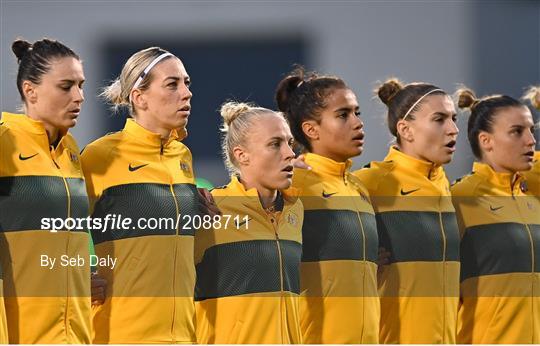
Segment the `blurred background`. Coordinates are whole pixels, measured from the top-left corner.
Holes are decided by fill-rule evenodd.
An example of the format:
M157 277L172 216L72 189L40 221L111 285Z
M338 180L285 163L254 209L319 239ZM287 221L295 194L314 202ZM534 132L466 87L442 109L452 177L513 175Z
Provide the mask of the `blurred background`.
M373 160L382 160L392 139L385 124L385 107L372 95L377 83L393 75L405 82L427 81L452 93L461 83L471 87L480 96L493 93L502 93L519 98L527 86L540 83L540 1L289 1L50 1L0 0L0 110L14 112L21 105L15 82L17 66L10 44L18 37L33 41L46 37L60 40L82 57L86 74L85 101L78 124L72 131L81 148L96 138L123 127L126 114L113 114L105 103L96 97L101 89L117 76L128 57L140 49L157 45L171 51L182 59L193 82L192 110L189 122L189 136L185 141L193 153L196 175L207 179L215 185L224 184L229 180L220 155L219 106L226 100L250 101L274 109L273 93L278 82L297 62L317 72L342 76L358 96L366 132L365 152L354 160L356 169ZM458 123L461 131L454 160L446 168L450 181L470 172L473 157L466 138L467 115L461 115ZM537 122L539 112L533 112Z

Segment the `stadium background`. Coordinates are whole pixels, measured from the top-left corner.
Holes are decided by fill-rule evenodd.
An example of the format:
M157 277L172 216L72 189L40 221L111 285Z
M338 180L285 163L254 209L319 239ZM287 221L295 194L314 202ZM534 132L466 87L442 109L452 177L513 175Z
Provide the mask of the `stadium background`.
M94 139L123 127L124 115L112 115L107 106L96 97L100 89L119 73L123 62L135 51L155 44L168 49L181 58L192 78L194 95L187 144L193 152L195 173L219 186L228 180L220 155L218 106L227 99L255 102L274 109L273 92L277 83L294 63L303 63L310 69L343 77L358 96L367 135L364 155L355 159L355 169L372 160L381 160L386 154L390 138L384 119L384 107L372 96L375 83L393 75L407 82L419 80L431 82L449 91L454 91L458 83L464 83L482 95L495 92L520 97L526 86L540 83L540 1L211 1L50 1L0 0L1 63L0 102L2 111L14 111L21 105L15 82L17 65L10 44L17 36L32 41L45 37L59 39L77 52L83 60L86 74L85 101L77 127L72 130L81 148ZM445 168L451 180L470 171L472 156L466 138L466 118L460 116L459 125L461 132L454 161Z

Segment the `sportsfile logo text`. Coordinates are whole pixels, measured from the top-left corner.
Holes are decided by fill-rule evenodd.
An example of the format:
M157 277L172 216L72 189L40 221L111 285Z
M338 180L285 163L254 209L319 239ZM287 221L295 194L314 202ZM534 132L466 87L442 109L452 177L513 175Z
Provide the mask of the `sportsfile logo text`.
M132 218L116 214L107 214L104 218L88 216L84 218L41 218L41 229L55 233L62 230L97 230L103 233L112 230L135 230L139 229L154 230L195 230L204 229L208 230L213 229L248 229L251 218L246 215L195 215L179 214L176 219L172 218L138 218L135 223Z

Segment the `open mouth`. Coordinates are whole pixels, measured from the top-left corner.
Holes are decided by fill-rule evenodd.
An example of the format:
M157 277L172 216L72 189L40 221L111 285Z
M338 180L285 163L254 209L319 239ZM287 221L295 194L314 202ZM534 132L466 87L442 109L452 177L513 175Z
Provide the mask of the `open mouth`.
M281 170L284 172L292 173L293 169L293 166L291 165L286 166L284 169Z
M293 174L293 166L291 165L289 165L287 166L281 170L281 171L287 175L287 178L292 178Z
M529 161L533 161L534 157L534 151L529 151L524 154L528 159Z
M179 111L188 112L192 109L191 108L190 105L187 105L179 109Z
M444 146L450 149L455 149L456 143L456 142L457 141L453 140L449 142Z
M73 109L68 111L67 115L72 121L76 121L80 114L80 109Z

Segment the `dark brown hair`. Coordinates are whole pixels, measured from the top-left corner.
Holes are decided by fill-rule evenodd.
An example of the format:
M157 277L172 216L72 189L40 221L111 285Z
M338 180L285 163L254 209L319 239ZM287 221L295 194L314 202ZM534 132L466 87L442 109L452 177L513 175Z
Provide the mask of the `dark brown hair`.
M32 44L22 39L15 40L12 44L12 50L16 57L19 66L17 76L17 86L22 100L25 101L25 97L22 88L23 81L27 80L37 84L41 83L42 76L50 70L50 66L53 60L66 57L72 57L80 61L79 56L73 52L70 48L58 41L45 38Z
M509 96L503 95L494 95L488 96L478 99L475 94L471 89L465 87L456 91L456 95L458 100L458 107L461 109L468 109L471 113L469 117L467 133L469 142L474 155L477 159L482 159L482 153L479 145L478 136L481 131L492 133L495 114L502 108L509 107L524 107L525 105L519 101Z
M275 97L278 109L285 115L290 125L292 134L296 141L308 151L312 149L309 141L302 129L302 123L308 120L320 121L320 115L322 110L327 106L326 99L335 89L348 89L348 87L342 79L334 76L319 76L315 72L307 73L302 66L298 66L283 79L279 83L276 90Z
M423 96L430 92L430 95L447 95L447 93L441 90L435 90L440 88L431 84L420 82L412 83L405 85L396 78L391 78L378 87L375 91L379 98L388 108L387 119L387 123L389 130L396 138L398 145L400 142L399 134L397 132L397 124L399 120L404 118L409 109ZM408 119L414 120L414 114L420 107L425 99L416 104L409 112Z

